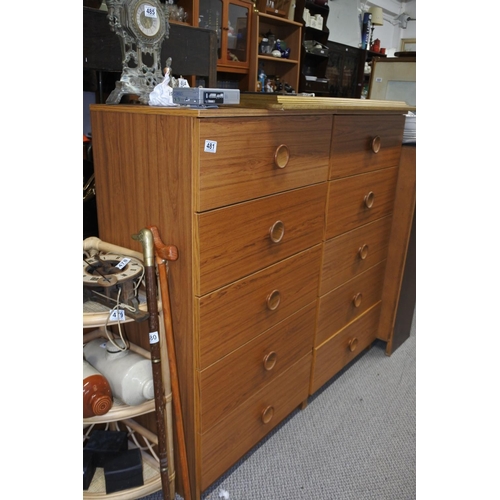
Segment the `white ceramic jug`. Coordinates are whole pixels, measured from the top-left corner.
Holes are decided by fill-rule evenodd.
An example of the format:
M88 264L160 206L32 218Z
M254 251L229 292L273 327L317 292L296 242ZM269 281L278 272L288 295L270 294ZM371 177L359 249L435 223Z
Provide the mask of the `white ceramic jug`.
M95 368L104 375L110 384L113 396L132 406L138 405L148 400L154 399L154 388L151 361L129 350L120 350L110 342L99 339L94 339L85 345L83 349L85 359ZM114 340L117 345L123 345L122 340Z

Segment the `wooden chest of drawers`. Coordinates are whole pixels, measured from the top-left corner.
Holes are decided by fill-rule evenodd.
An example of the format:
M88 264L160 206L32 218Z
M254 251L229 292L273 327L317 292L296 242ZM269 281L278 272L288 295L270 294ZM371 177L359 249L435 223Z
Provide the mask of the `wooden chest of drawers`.
M225 108L217 110L199 110L96 105L91 110L100 238L115 244L141 250L130 236L148 225L156 225L164 242L178 246L179 259L169 266L174 331L192 488L195 498L289 414L376 338L404 121L400 110L352 115L326 111L273 112L262 109Z
M384 280L385 264L389 243L391 223L402 143L403 116L382 117L348 116L336 116L334 120L326 217L324 252L319 297L317 330L315 335L313 369L311 377L311 393L315 392L376 339Z

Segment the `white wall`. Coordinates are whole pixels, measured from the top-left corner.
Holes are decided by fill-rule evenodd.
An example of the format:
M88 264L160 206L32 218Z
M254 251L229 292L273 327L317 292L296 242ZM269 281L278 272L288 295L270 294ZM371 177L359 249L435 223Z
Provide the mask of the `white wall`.
M355 47L360 46L361 38L361 24L362 14L372 6L377 6L383 8L384 20L384 25L375 27L374 32L374 39L378 38L381 42L381 47L385 47L389 56L400 50L400 42L402 38L416 38L416 21L408 21L406 29L400 28L395 18L404 12L416 20L416 0L329 0L328 4L330 9L327 24L330 32L329 40Z

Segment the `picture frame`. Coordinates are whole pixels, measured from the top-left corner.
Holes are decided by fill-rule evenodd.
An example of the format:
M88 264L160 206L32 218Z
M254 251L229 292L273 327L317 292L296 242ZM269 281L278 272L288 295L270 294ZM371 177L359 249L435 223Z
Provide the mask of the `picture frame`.
M416 52L416 38L403 38L401 39L401 43L400 50L403 52Z

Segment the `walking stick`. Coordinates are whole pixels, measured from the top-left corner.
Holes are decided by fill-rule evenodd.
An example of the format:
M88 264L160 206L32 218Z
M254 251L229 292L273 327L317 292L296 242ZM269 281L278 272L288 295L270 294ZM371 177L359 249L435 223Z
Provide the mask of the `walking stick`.
M157 296L157 290L156 271L154 257L154 246L152 232L148 229L142 229L139 234L131 236L133 239L141 241L143 246L147 304L149 315L149 338L153 378L156 413L156 420L158 440L158 451L160 466L160 472L163 496L165 500L170 500L169 476L168 469L167 435L165 425L165 401L164 390L161 367L161 360L159 338L159 320Z
M181 475L184 493L184 500L191 500L191 494L186 449L180 393L179 383L176 360L169 292L166 262L168 260L177 260L178 256L178 252L176 247L171 245L167 246L162 242L157 226L149 226L153 237L159 276L164 323L166 335L169 364L171 379L171 387L174 407L176 430L179 453L179 467Z

